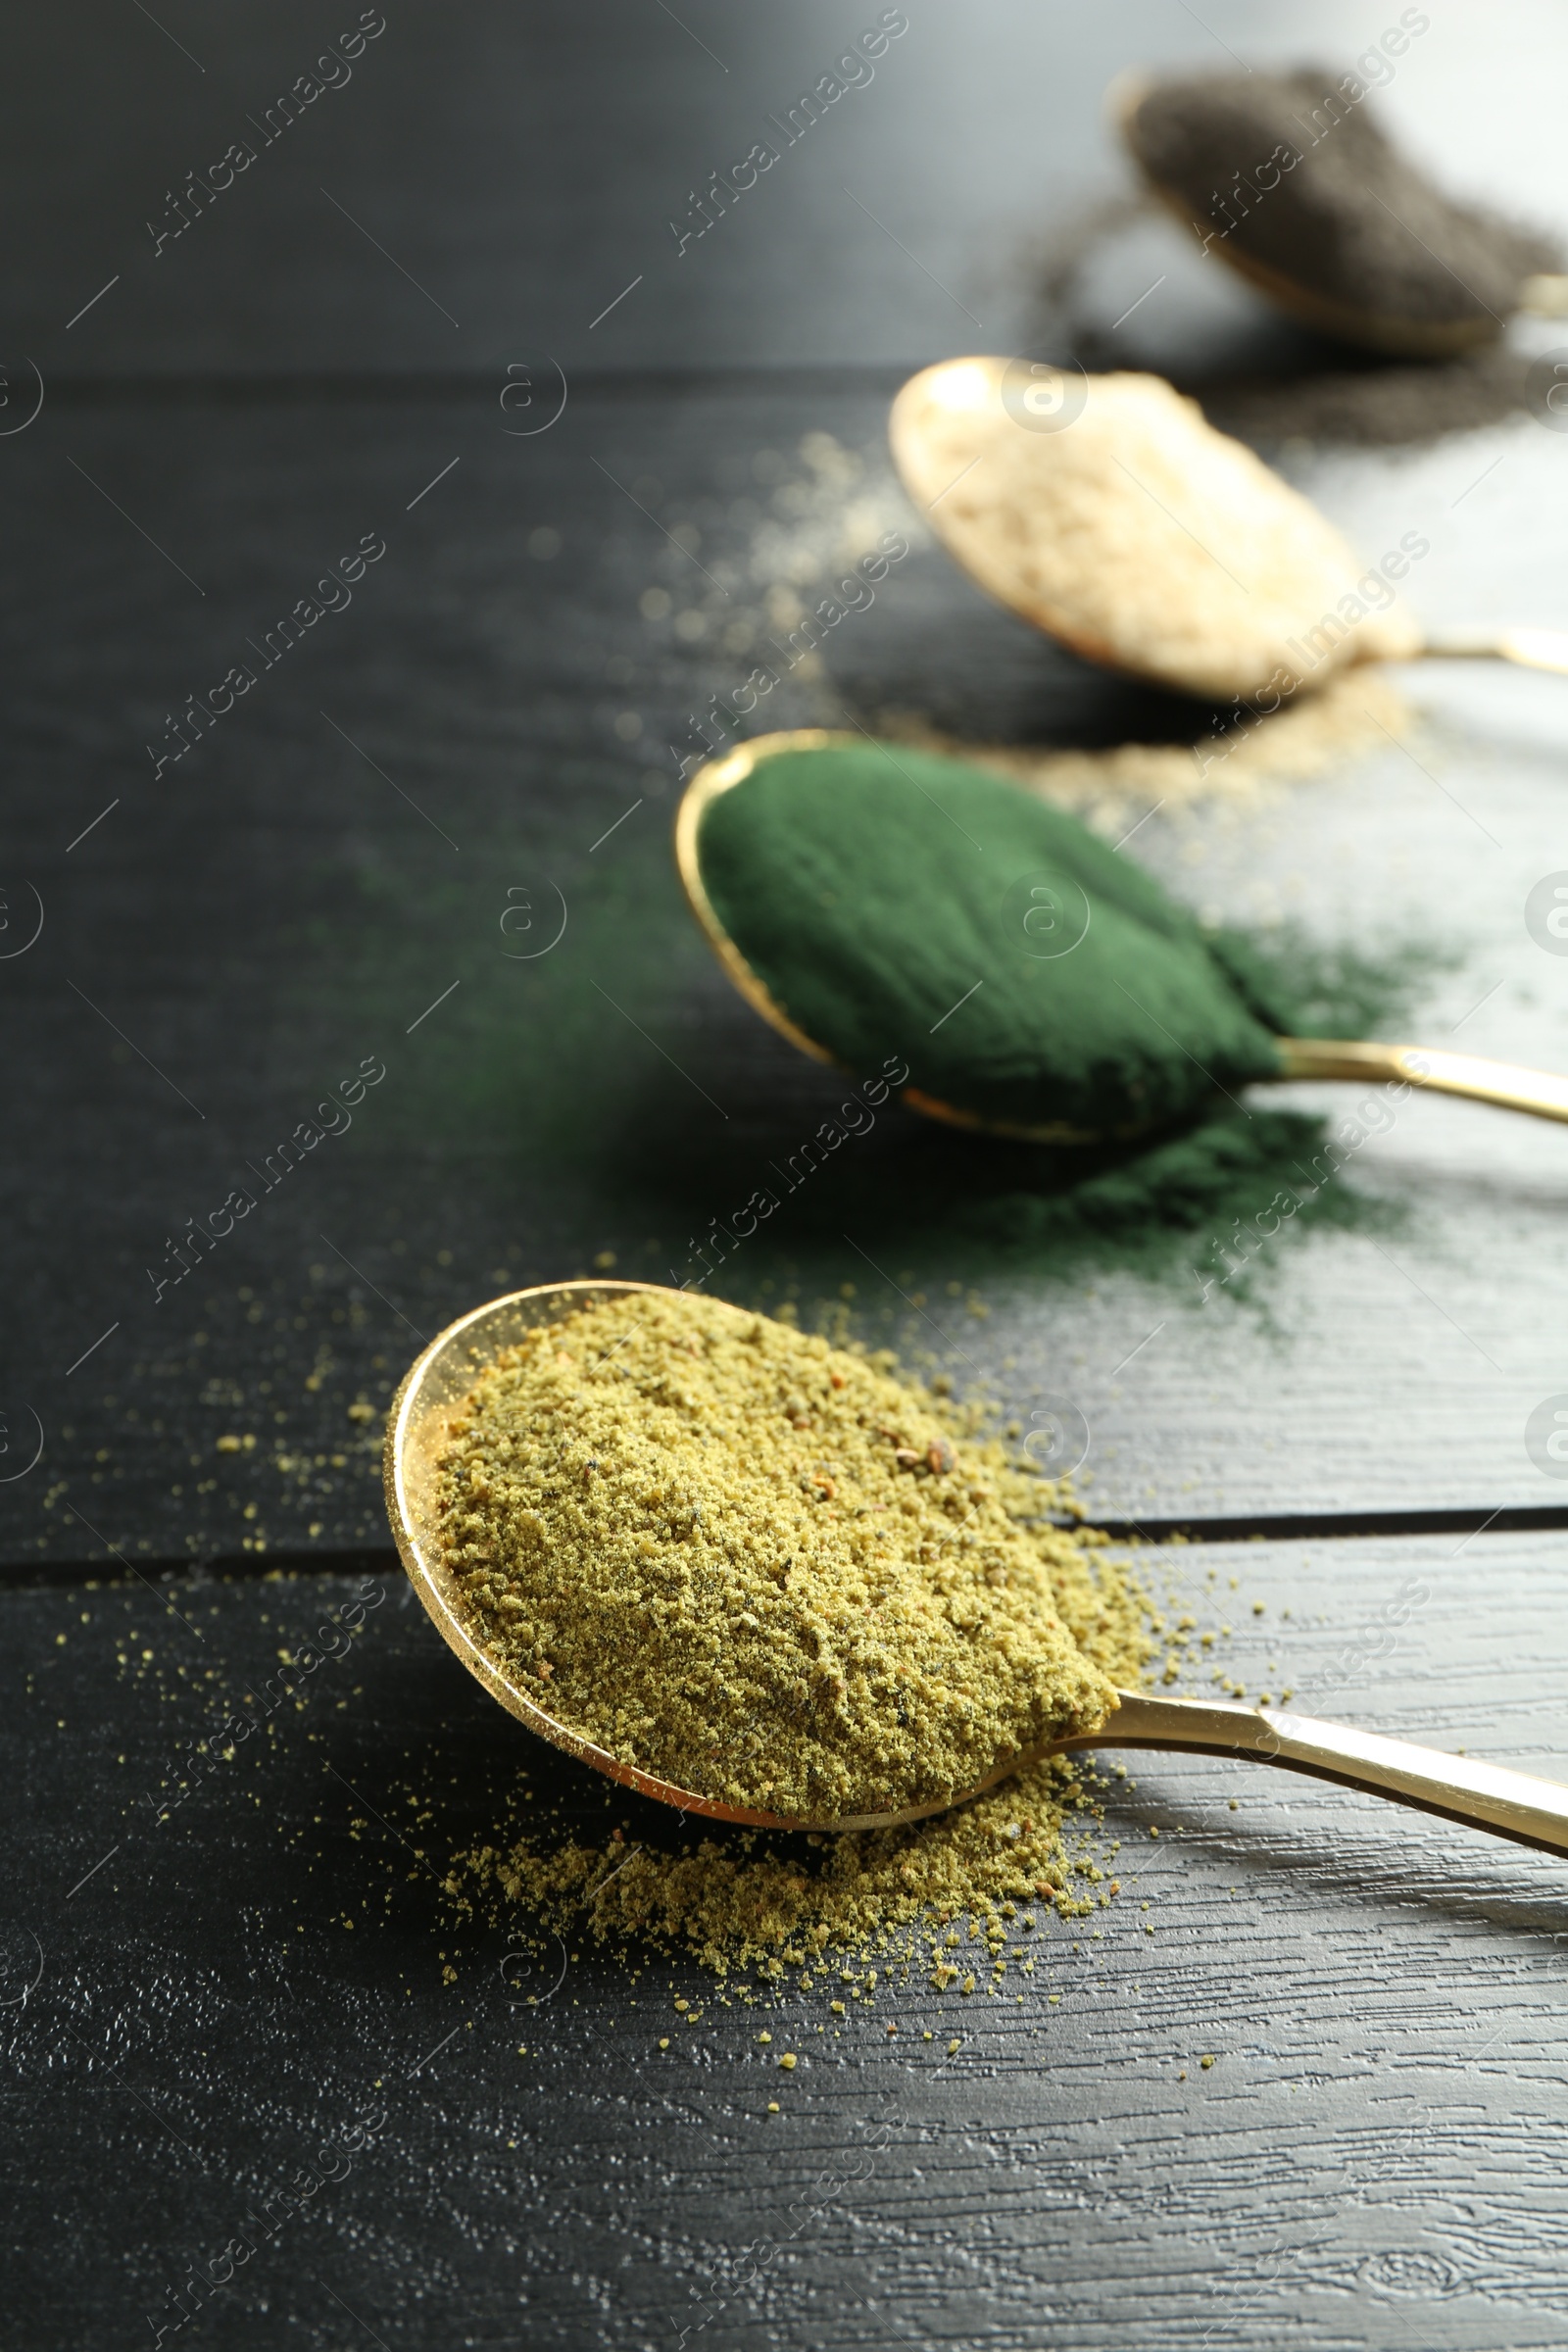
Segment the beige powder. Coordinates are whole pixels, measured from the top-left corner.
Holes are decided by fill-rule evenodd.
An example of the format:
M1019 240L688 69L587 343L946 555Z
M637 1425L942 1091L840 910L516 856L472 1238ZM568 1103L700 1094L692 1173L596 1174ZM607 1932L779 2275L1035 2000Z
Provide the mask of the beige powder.
M1415 655L1421 636L1382 573L1367 571L1323 515L1243 445L1209 428L1198 406L1157 377L1132 374L1047 379L1046 422L1058 388L1063 421L1054 430L1026 423L1029 381L1018 362L977 358L951 361L917 374L897 396L890 425L893 450L910 496L954 556L989 593L1087 657L1207 697L1254 697L1266 711L1299 686L1317 686L1352 662Z

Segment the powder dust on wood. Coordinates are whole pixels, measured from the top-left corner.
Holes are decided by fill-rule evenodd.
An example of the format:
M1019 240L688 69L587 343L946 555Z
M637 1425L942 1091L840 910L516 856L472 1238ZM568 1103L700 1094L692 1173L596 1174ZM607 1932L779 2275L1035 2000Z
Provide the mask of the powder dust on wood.
M891 1358L868 1358L715 1299L653 1290L617 1295L530 1333L484 1369L454 1419L441 1472L444 1551L462 1613L482 1649L549 1715L621 1761L708 1798L814 1825L946 1800L1045 1742L1100 1726L1115 1706L1114 1688L1061 1614L1084 1574L1082 1548L1068 1533L1017 1524L1021 1499L1041 1513L1040 1489L949 1423L932 1399L891 1378Z
M1416 447L1458 433L1476 431L1529 411L1533 397L1535 355L1512 342L1487 346L1452 360L1403 364L1370 360L1271 378L1255 377L1191 385L1214 426L1259 448L1298 450L1320 444L1369 448Z
M879 732L889 740L956 759L1017 784L1054 806L1071 810L1097 831L1119 832L1158 801L1170 811L1222 800L1251 804L1272 796L1278 788L1340 771L1354 760L1386 753L1390 737L1400 742L1411 730L1414 717L1407 703L1376 668L1358 667L1339 675L1315 695L1288 701L1276 714L1260 718L1245 707L1216 714L1215 725L1191 744L1134 742L1094 750L1050 745L967 741L940 731L921 715L905 710L878 713Z
M1059 1757L1027 1766L997 1788L949 1812L899 1829L788 1838L737 1829L710 1830L674 1849L631 1840L618 1829L601 1839L535 1832L507 1845L483 1845L456 1857L445 1882L448 1892L471 1903L500 1896L564 1936L586 1933L610 1947L683 1950L721 1977L744 1967L772 1978L828 1954L914 1954L922 1935L930 1940L939 1988L947 1989L954 1969L937 1930L961 1917L995 1920L1004 1907L1039 1905L1078 1919L1108 1902L1118 1886L1093 1849L1102 1781L1085 1757ZM1141 1679L1149 1644L1139 1639L1116 1660L1114 1636L1098 1635L1088 1616L1082 1625L1126 1679ZM1119 1590L1117 1572L1103 1569L1094 1603Z

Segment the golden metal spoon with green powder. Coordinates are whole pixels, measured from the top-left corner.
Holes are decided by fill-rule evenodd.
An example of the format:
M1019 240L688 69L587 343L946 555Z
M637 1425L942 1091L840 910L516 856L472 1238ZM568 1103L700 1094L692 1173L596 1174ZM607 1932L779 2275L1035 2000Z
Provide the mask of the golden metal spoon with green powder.
M1417 1086L1568 1122L1568 1080L1436 1049L1296 1036L1296 1009L1249 959L1243 942L1204 928L1144 870L1070 817L1012 785L953 760L840 733L810 731L757 737L695 773L676 812L676 862L696 918L736 988L799 1050L860 1077L885 1069L911 1108L958 1126L1050 1145L1127 1140L1189 1120L1254 1082L1313 1079Z
M1156 376L1131 373L1086 376L1020 360L965 356L926 368L902 387L890 412L890 446L906 490L954 559L992 596L1085 658L1203 698L1240 701L1263 715L1359 662L1420 658L1496 658L1545 670L1568 671L1568 633L1532 629L1426 640L1396 591L1429 543L1410 531L1374 565L1363 565L1323 514L1242 444L1208 426L1199 407Z
M413 1585L443 1638L489 1693L538 1735L622 1784L690 1814L768 1829L845 1831L890 1827L950 1809L1038 1758L1086 1746L1142 1747L1250 1758L1336 1781L1553 1852L1568 1853L1568 1788L1272 1709L1160 1697L1114 1686L1094 1662L1096 1641L1136 1658L1142 1602L1127 1568L1040 1518L1046 1493L933 1397L894 1379L891 1360L845 1350L721 1301L640 1284L583 1281L532 1289L488 1302L443 1332L405 1376L389 1420L384 1472L391 1524Z

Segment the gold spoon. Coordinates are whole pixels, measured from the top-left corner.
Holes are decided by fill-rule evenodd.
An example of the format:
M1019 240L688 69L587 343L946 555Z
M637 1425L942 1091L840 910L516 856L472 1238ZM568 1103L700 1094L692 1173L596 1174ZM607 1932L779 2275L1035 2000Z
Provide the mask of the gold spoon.
M1044 1756L1096 1745L1199 1752L1270 1763L1365 1790L1544 1850L1568 1855L1568 1788L1481 1762L1274 1710L1119 1690L1114 1713L1100 1729L1012 1757L976 1784L943 1800L891 1812L827 1819L796 1819L723 1803L625 1764L536 1704L471 1637L460 1612L440 1539L439 1471L452 1417L483 1368L527 1330L588 1305L635 1293L674 1296L659 1286L628 1282L578 1280L532 1288L491 1300L452 1324L425 1348L406 1374L392 1405L384 1451L384 1486L392 1531L414 1589L445 1641L484 1689L531 1731L623 1785L686 1813L770 1830L844 1832L895 1827L949 1810Z
M1280 1037L1275 1040L1282 1061L1276 1079L1405 1084L1568 1123L1568 1078L1473 1056L1408 1045ZM809 729L775 733L754 738L700 767L690 779L676 812L674 842L677 869L694 916L728 977L747 1002L799 1051L833 1067L846 1067L831 1051L802 1030L748 961L743 948L726 932L704 886L699 840L704 813L716 796L744 782L760 760L789 751L858 748L867 739L844 732ZM1108 1139L1063 1125L1027 1125L983 1119L907 1086L902 1101L923 1114L963 1129L1044 1144L1095 1144ZM1130 1140L1144 1130L1122 1129L1114 1140Z
M1160 378L1132 374L1083 377L1043 365L983 355L947 360L916 373L894 399L889 443L905 487L949 553L985 592L1084 658L1202 698L1243 701L1267 714L1294 693L1364 660L1493 659L1568 673L1568 632L1528 628L1426 639L1396 597L1391 581L1409 570L1405 555L1392 550L1384 562L1403 569L1365 568L1318 510L1240 443L1215 431ZM1094 435L1103 458L1097 486L1071 485L1067 511L1057 507L1080 434ZM1375 579L1375 610L1355 590Z
M1481 317L1429 323L1390 317L1333 299L1302 285L1224 235L1210 237L1203 250L1215 249L1223 262L1286 313L1316 331L1392 356L1431 359L1452 358L1496 340L1503 322L1484 308ZM1191 202L1180 188L1161 179L1138 141L1136 117L1156 83L1147 74L1130 70L1114 78L1105 95L1106 110L1145 186L1187 228L1196 228ZM1517 310L1546 318L1568 317L1568 276L1544 271L1526 276L1517 289Z

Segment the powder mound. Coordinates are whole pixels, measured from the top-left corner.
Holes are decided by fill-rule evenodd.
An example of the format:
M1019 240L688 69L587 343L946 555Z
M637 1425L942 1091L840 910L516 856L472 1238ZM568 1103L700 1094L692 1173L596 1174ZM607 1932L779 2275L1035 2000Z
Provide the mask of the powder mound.
M1128 111L1126 139L1145 173L1183 220L1189 219L1207 247L1319 328L1389 352L1440 356L1494 339L1520 300L1525 279L1561 267L1550 241L1450 199L1392 145L1363 106L1367 87L1357 76L1307 67L1280 76L1257 73L1173 79L1157 83Z
M1004 1129L1063 1143L1135 1135L1198 1115L1223 1091L1279 1075L1279 1056L1268 1025L1215 954L1213 939L1142 869L1073 819L988 774L930 755L857 741L760 753L748 775L711 799L697 841L702 882L718 922L794 1024L851 1071L905 1065L919 1107L942 1106Z
M453 1422L441 1476L444 1555L473 1638L544 1710L622 1761L724 1803L818 1823L946 1799L1038 1744L1103 1722L1115 1691L1063 1623L1056 1594L1081 1579L1080 1548L1067 1533L1019 1525L982 1454L879 1359L868 1359L719 1301L649 1291L597 1303L530 1334L482 1372Z
M737 1831L707 1835L674 1851L616 1834L595 1839L532 1836L504 1847L482 1846L454 1858L453 1889L493 1886L563 1934L588 1931L609 1946L686 1949L721 1978L735 1968L758 1967L768 1977L828 1952L916 1955L923 1921L937 1986L944 1989L973 1959L954 1963L960 1936L934 1935L929 1923L974 1914L995 1936L1016 1904L1049 1904L1063 1920L1086 1917L1111 1900L1085 1835L1095 1826L1096 1776L1086 1756L1043 1759L963 1807L900 1828L807 1840ZM1123 1679L1136 1682L1142 1643L1123 1654Z
M926 369L900 390L890 422L894 453L907 488L954 557L988 592L1087 658L1220 700L1252 697L1265 713L1301 685L1318 686L1350 662L1411 656L1421 637L1383 572L1367 570L1322 514L1244 446L1210 428L1198 405L1157 377L1133 373L1063 379L1057 429L1032 429L1019 362L968 357Z
M1449 360L1386 361L1347 353L1340 364L1318 371L1206 384L1200 397L1214 426L1259 447L1301 441L1370 448L1418 447L1453 434L1474 432L1530 410L1533 392L1530 352L1506 344L1484 346ZM1368 682L1360 672L1349 683L1358 690Z

